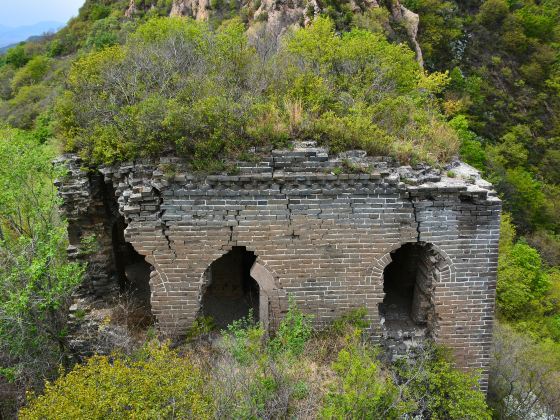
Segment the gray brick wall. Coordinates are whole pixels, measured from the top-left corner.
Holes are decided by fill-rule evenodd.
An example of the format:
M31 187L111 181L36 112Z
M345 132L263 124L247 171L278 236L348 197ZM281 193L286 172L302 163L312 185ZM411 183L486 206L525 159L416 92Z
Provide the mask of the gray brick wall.
M440 171L427 167L398 167L388 160L365 157L360 151L329 158L325 150L305 145L289 151L276 151L258 163L240 163L236 175L194 175L180 159L164 158L100 168L106 184L112 186L127 225L125 237L154 268L150 279L152 308L160 329L172 335L183 333L197 315L206 269L234 246L242 246L255 253L259 265L267 277L266 296L269 301L269 324L276 325L287 305L287 296L292 295L303 310L314 315L317 326L324 325L353 308L366 307L373 338L382 336L378 305L383 299L383 270L391 262L390 253L409 241L431 244L440 257L434 289L434 301L438 320L436 339L452 348L459 367L483 369L483 385L487 379L494 308L499 231L500 203L490 185L481 179L475 170L463 164L455 163L455 178L444 177ZM81 195L82 217L69 217L70 230L88 233L88 199L95 200L86 191L92 180L76 171L79 161L75 157L65 156L73 175L59 184L65 203L63 210L68 217L76 212L76 195ZM79 248L79 234L70 237L73 248ZM100 290L109 287L110 281L98 283ZM97 229L94 233L103 236L107 230Z

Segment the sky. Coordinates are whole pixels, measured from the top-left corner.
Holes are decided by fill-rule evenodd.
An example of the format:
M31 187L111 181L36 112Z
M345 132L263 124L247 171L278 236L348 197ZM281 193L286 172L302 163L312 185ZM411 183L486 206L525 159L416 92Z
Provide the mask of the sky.
M0 25L14 27L32 25L36 23L47 21L53 21L65 23L73 16L77 15L79 9L85 0L0 0Z

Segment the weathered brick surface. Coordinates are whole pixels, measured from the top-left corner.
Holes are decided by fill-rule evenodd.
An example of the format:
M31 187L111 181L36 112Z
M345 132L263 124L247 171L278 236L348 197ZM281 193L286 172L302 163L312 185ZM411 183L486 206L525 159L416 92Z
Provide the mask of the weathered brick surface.
M172 334L184 332L199 310L200 295L208 266L235 246L244 246L255 253L261 271L270 277L259 282L269 302L269 321L274 326L287 306L287 296L292 295L303 310L314 315L317 325L324 324L353 308L366 306L373 338L382 336L378 305L383 299L383 270L391 262L390 253L406 242L426 242L439 254L433 297L437 320L436 339L452 348L461 367L488 369L495 295L500 203L488 184L481 180L473 169L462 164L456 167L457 177L448 178L429 168L393 167L390 162L363 157L359 152L347 154L345 158L329 158L324 149L298 148L292 151L275 151L271 157L254 164L241 164L239 174L200 176L189 173L179 158L162 158L157 162L143 161L100 169L118 199L119 209L127 220L126 238L154 268L151 277L152 310L161 329ZM74 172L72 178L62 182L60 189L66 200L65 213L70 216L76 208L70 197L79 192L71 185L92 182ZM348 167L348 159L355 166L367 167L368 173L339 173L338 167ZM70 229L81 223L81 233L89 230L83 218L70 218ZM73 235L73 246L79 247L79 237ZM103 235L107 230L97 229L94 233Z

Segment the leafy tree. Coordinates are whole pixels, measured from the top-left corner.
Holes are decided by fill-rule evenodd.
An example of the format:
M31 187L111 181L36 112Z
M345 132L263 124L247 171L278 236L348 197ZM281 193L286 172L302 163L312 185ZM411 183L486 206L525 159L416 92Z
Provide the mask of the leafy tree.
M101 49L105 47L117 44L120 25L118 19L111 17L106 17L108 18L98 20L93 24L85 44L86 47L97 49Z
M524 6L514 11L514 15L522 24L525 34L529 37L537 38L545 41L555 29L557 23L556 19L560 10L560 7L552 2L544 2L545 4L540 7L531 2L527 2Z
M90 9L88 15L89 20L96 21L102 19L103 19L109 16L111 9L107 6L106 6L99 4L94 4Z
M37 55L30 60L27 64L18 70L13 77L11 82L13 91L16 92L20 87L37 83L43 79L49 70L51 65L51 59L41 55Z
M486 0L481 6L478 14L477 19L481 24L491 29L495 29L502 24L508 15L509 10L509 6L506 0Z
M12 96L12 92L11 81L15 73L13 66L0 66L0 100L9 100Z
M498 270L497 299L498 313L503 320L507 320L512 327L535 339L552 339L557 341L560 337L557 323L560 313L560 297L559 293L560 281L557 269L547 267L543 262L541 256L536 249L527 244L523 239L516 240L516 231L512 223L511 215L506 213L502 219Z
M66 262L66 228L57 215L58 201L53 183L57 172L50 162L56 153L52 146L40 143L32 136L15 130L1 129L0 134L0 318L0 366L2 373L21 389L41 388L44 380L55 376L60 363L66 363L66 318L70 295L81 280L83 269L80 265Z
M418 39L422 46L422 51L428 65L435 69L440 69L439 62L448 62L457 58L454 48L463 35L463 27L464 23L458 14L458 6L451 1L425 0L409 0L402 2L408 7L420 15Z
M524 228L527 229L532 226L546 225L547 218L546 199L543 189L543 185L536 180L529 172L522 168L507 169L504 178L498 181L499 188L503 191L506 202L506 208L511 211L517 223Z
M531 306L537 304L539 299L543 297L550 287L550 283L542 265L542 261L537 251L528 245L523 243L516 243L507 253L501 256L500 266L498 278L498 304L502 315L509 319L516 319L521 316L523 316L525 311L530 310Z
M491 419L491 413L485 401L485 395L478 390L478 378L476 374L462 372L455 368L452 361L453 357L448 349L429 343L423 347L418 349L415 357L404 359L396 363L396 374L402 384L400 394L405 396L404 400L414 407L410 411L421 418L442 419Z
M28 129L32 128L36 118L40 115L51 102L50 98L51 88L42 84L34 84L36 85L25 86L21 87L15 96L9 100L4 102L0 102L0 116L7 123L17 128Z
M516 331L504 323L498 323L495 327L493 353L491 364L489 391L489 402L495 413L500 418L523 419L539 416L543 418L553 418L560 415L560 396L557 391L560 384L560 344L551 342L550 340L538 341L530 338L525 334Z
M23 67L30 59L26 52L23 44L20 44L17 46L9 49L6 54L5 59L5 64L10 64L17 68Z
M334 22L336 29L340 31L349 30L353 19L353 12L351 7L348 1L342 0L325 0L323 8L323 15L329 18Z
M486 153L483 147L480 139L474 132L470 130L468 121L465 115L458 115L450 120L450 125L456 130L460 140L461 140L460 155L463 160L478 169L482 171L485 169L486 161L487 160Z

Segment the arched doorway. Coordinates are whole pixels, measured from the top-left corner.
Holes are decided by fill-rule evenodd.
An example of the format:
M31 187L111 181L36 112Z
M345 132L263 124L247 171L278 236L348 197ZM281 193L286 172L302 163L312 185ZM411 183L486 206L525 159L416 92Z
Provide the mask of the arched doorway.
M383 302L379 304L379 312L386 338L403 341L408 339L415 340L420 340L425 337L435 338L437 331L437 321L434 291L440 272L442 259L429 243L407 243L391 253L391 261L385 268L383 272L383 290L385 294Z
M244 247L234 247L229 252L213 262L205 272L203 288L201 292L201 315L212 317L217 327L224 328L232 322L248 315L251 310L255 321L260 321L260 290L259 285L251 275L251 270L256 260L255 254Z

